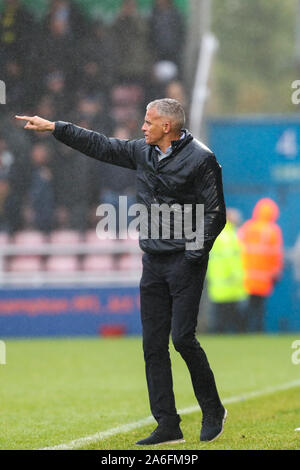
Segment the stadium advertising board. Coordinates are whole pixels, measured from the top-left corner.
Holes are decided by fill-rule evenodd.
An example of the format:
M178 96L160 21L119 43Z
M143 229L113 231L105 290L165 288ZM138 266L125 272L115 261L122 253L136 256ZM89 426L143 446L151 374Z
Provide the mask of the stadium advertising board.
M88 288L26 289L22 290L14 289L1 289L0 310L0 327L1 337L8 337L55 336L123 334L140 334L141 330L139 310L139 295L138 288L132 287L121 288L103 287L105 288Z

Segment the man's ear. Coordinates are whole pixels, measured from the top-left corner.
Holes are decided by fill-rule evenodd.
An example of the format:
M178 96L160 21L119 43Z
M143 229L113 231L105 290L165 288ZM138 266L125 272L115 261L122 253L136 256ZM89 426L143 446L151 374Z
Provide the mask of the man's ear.
M170 121L166 121L164 124L164 131L166 134L170 132L171 130L171 125Z

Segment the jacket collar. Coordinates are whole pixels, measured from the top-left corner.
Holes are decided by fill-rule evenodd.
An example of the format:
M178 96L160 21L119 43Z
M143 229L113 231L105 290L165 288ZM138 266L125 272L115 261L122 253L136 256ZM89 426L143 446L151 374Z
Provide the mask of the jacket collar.
M183 128L181 131L181 137L180 139L171 141L172 153L173 153L175 149L177 151L184 147L184 146L192 140L193 140L193 137L191 133L187 129ZM151 147L155 149L156 147L156 145L151 145ZM182 135L184 132L184 137L182 137Z
M191 141L193 138L192 134L186 129L184 127L181 131L181 135L183 132L185 135L184 137L179 139L180 140L175 140L171 142L172 148L175 149L181 148Z

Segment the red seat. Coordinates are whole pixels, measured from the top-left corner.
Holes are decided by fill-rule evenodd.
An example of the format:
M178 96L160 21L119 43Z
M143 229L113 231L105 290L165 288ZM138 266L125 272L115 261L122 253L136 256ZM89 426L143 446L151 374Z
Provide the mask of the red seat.
M63 256L55 255L51 255L47 260L45 266L47 271L56 272L75 272L79 270L80 270L80 265L77 256L69 255Z
M82 267L84 271L111 271L115 268L113 256L107 255L88 255L84 257Z
M8 264L8 270L11 272L30 272L32 273L41 271L43 266L42 263L41 257L37 256L16 256L12 258Z
M16 233L13 238L14 243L17 245L28 246L35 246L40 245L46 242L46 238L45 234L39 231L31 230L25 230Z
M73 244L80 243L82 238L81 233L75 230L56 230L50 233L49 239L50 243L57 244Z

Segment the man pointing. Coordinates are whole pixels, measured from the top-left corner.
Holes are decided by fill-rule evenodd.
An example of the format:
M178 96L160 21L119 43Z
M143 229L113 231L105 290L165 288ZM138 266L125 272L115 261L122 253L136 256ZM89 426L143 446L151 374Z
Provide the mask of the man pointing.
M151 238L151 233L140 238L140 246L143 251L143 270L140 286L143 345L148 390L151 411L159 426L147 437L137 442L138 445L151 445L169 442L181 442L183 437L180 427L181 419L176 410L169 352L169 339L170 333L175 348L181 355L189 370L195 395L202 411L201 441L212 441L222 433L227 412L220 401L214 377L205 353L195 336L200 298L207 267L209 252L216 238L226 224L225 207L222 184L221 168L212 152L193 137L185 127L185 113L180 103L172 99L160 99L148 104L142 129L145 138L133 140L120 140L61 121L51 122L39 117L17 116L15 118L27 121L24 129L52 132L54 137L63 143L97 160L135 170L137 178L137 201L147 208L151 225L151 207L158 204L178 207L183 211L186 204L195 212L198 205L204 206L204 225L203 244L191 249L184 236L176 237L174 224L170 223L170 237L164 238L161 233L163 228L159 219L159 237ZM193 229L196 234L198 228L194 217Z

